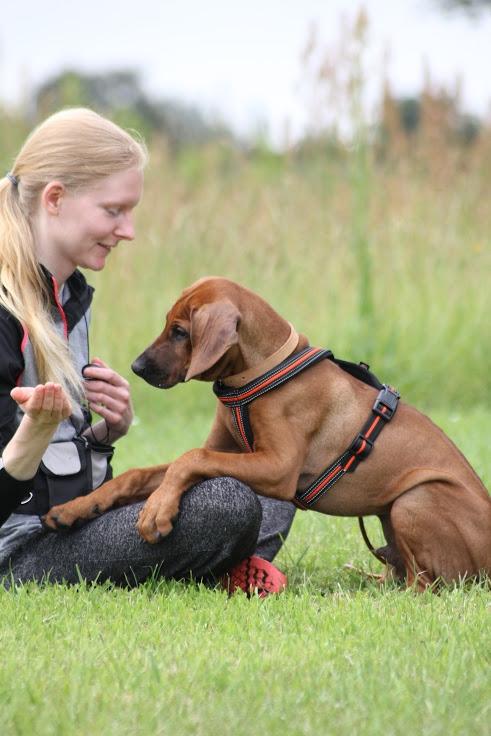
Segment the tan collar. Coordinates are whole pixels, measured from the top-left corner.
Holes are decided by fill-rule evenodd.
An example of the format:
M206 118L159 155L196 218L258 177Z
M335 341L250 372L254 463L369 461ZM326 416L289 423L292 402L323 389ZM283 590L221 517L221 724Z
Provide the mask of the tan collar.
M274 353L258 365L245 370L239 373L227 377L221 381L226 386L236 388L241 387L273 368L291 355L297 346L299 341L299 336L293 327L289 322L291 330L290 335L286 342Z

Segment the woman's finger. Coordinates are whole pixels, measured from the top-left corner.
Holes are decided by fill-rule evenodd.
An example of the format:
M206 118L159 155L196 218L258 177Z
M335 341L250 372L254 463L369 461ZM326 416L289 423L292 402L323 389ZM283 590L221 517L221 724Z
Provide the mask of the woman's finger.
M60 385L54 385L53 397L52 414L61 414L63 403L63 393Z
M83 368L83 377L91 382L96 380L117 386L129 386L128 382L119 374L104 363L100 359L94 358L89 365Z
M127 430L131 423L132 419L132 414L129 412L122 413L117 411L114 411L104 405L95 403L89 405L90 410L101 416L106 422L109 428L113 428Z
M61 412L62 418L65 419L69 417L72 413L72 406L70 401L66 395L64 395L63 400L63 402Z
M99 380L92 380L85 383L85 394L87 398L91 395L103 395L128 403L130 399L130 393L129 386L126 382L118 385Z
M55 384L51 383L46 383L43 388L44 390L42 396L42 401L41 406L39 410L47 414L52 414L54 406L55 398Z
M21 405L30 399L34 391L34 387L16 387L11 390L10 395L17 404Z
M39 413L41 411L43 404L45 388L44 385L37 385L34 389L31 396L24 405L23 408L26 413L33 414Z

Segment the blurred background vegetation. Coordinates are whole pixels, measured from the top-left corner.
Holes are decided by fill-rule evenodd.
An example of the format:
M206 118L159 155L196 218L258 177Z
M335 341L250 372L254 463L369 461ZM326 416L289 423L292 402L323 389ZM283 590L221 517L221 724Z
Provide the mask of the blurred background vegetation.
M93 354L98 354L131 379L129 365L161 329L166 312L185 285L206 274L230 276L260 293L315 344L328 347L341 358L368 361L381 379L397 386L405 398L424 408L443 407L450 412L489 407L491 393L490 248L491 216L491 126L462 109L458 84L449 90L434 86L429 69L419 95L399 99L380 73L380 105L375 119L365 112L364 97L367 82L366 43L367 19L362 11L352 27L346 27L337 50L321 48L313 28L302 57L303 92L310 122L304 138L276 150L264 140L242 141L221 122L208 119L198 110L175 101L160 101L148 98L135 71L110 71L93 76L69 69L42 84L21 110L0 109L0 163L7 172L19 146L35 123L63 106L86 105L145 135L151 154L143 200L137 211L137 240L118 249L103 273L86 275L97 288L93 324ZM213 401L210 391L199 385L180 387L159 397L165 418L155 417L156 391L132 378L141 427L157 421L177 452L206 437Z

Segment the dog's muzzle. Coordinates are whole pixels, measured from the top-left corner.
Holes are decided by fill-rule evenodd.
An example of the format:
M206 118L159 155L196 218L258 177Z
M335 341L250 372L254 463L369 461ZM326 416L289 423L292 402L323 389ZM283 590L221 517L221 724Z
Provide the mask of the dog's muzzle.
M184 379L180 376L174 376L156 363L153 359L148 357L144 352L131 364L131 369L135 374L143 379L152 386L165 389L170 388Z

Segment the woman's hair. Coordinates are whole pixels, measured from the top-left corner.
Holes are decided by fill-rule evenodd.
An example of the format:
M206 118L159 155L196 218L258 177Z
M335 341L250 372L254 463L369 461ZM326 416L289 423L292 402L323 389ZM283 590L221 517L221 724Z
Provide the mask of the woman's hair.
M0 179L0 304L19 320L28 333L34 352L40 382L52 381L60 384L73 395L80 395L82 378L77 375L65 340L56 332L51 315L50 298L45 279L37 259L31 223L39 205L41 192L50 181L58 180L70 191L88 189L99 180L112 174L132 168L143 168L148 160L145 145L107 119L88 109L78 108L64 110L54 114L33 130L20 151L8 175Z

